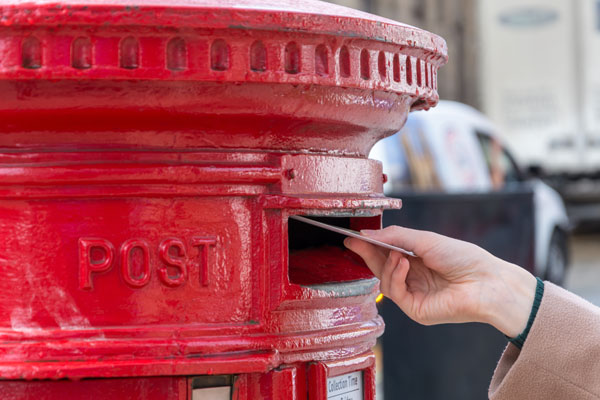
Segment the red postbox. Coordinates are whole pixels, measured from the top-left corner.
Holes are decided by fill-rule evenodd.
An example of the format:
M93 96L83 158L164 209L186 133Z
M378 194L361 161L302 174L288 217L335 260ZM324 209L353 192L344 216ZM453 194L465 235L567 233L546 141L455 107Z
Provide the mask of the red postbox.
M400 207L400 201L383 197L381 165L366 158L373 143L401 128L409 111L436 105L437 68L446 61L445 42L435 35L382 18L317 1L98 0L16 2L0 1L0 272L0 395L2 399L312 399L374 399L374 357L370 349L384 328L374 303L379 285L359 259L343 249L342 237L287 219L292 214L308 215L354 229L379 227L382 209Z

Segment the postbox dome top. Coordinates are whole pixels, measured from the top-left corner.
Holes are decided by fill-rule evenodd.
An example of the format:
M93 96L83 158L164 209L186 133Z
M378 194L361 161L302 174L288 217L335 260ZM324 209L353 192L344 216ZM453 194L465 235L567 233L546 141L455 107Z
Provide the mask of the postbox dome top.
M115 114L123 117L119 129L154 130L156 126L172 129L219 132L223 140L197 134L194 146L259 148L276 150L334 152L365 156L375 141L400 129L409 110L429 108L437 103L437 70L447 59L446 42L438 36L420 29L352 9L314 0L63 0L0 0L0 48L4 49L0 63L0 89L5 94L0 102L0 116L12 129L32 132L45 127L38 111L55 116L62 112L69 117L61 120L65 130L98 131L111 129ZM28 110L36 114L34 118L26 117Z
M150 0L66 0L62 1L50 0L0 0L1 24L5 25L20 24L56 23L69 24L85 23L90 24L98 23L114 25L131 24L135 25L185 27L205 27L246 28L297 31L320 33L333 33L340 36L351 36L429 49L438 56L445 59L447 50L445 41L438 36L420 29L385 18L350 8L317 0ZM107 20L102 12L109 13L114 17Z

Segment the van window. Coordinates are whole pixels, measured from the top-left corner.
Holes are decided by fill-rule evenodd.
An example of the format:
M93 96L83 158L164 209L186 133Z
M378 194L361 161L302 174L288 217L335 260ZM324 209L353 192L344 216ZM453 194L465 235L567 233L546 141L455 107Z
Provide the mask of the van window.
M379 160L383 163L384 172L388 177L388 181L383 188L387 194L408 191L428 191L440 189L439 179L436 172L435 161L421 124L409 118L404 128L393 136L383 139L374 146L368 157Z
M478 132L477 137L482 148L486 163L488 167L493 188L497 190L504 188L508 184L515 183L521 181L521 175L514 161L508 152L502 146L498 141L487 135Z

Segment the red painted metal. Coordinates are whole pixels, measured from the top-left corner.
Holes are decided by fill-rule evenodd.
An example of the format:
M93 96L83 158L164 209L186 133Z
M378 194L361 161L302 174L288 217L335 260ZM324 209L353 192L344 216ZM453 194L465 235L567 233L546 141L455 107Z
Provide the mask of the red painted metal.
M0 212L0 271L0 395L8 399L29 399L98 398L188 399L204 386L229 385L234 399L327 399L327 378L362 370L365 399L374 399L374 362L370 349L384 328L374 303L379 286L363 264L340 246L340 239L303 233L287 221L291 213L336 218L354 229L379 227L382 209L400 207L400 201L383 197L381 166L365 157L375 141L400 129L410 109L428 108L437 102L437 70L446 60L445 42L435 35L379 17L317 1L95 1L91 0L18 2L0 0Z

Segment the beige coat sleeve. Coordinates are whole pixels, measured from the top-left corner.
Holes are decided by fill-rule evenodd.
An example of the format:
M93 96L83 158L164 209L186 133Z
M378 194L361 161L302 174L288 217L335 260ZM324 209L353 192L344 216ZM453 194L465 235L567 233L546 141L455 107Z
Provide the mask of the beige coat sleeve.
M491 400L580 399L600 399L600 309L577 296L546 281L545 290L538 313L521 351L511 344L508 345L495 371L489 390L489 396Z

